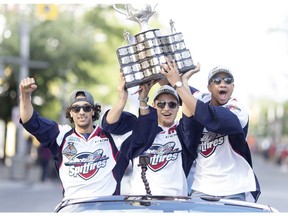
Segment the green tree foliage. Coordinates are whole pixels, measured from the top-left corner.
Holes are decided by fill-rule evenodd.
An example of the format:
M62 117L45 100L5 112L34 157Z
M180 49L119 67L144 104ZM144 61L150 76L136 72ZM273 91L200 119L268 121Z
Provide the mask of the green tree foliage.
M112 103L113 95L117 95L116 88L119 76L119 67L116 52L117 47L121 46L123 42L123 37L121 28L113 15L115 13L110 5L100 5L85 12L81 5L59 5L59 14L56 20L49 20L43 21L39 20L33 12L35 5L28 5L26 10L30 11L30 16L25 15L31 28L30 35L30 60L48 62L49 66L45 69L29 68L29 76L35 78L39 88L33 93L33 100L36 109L42 114L50 118L57 120L62 113L70 92L76 88L84 88L90 90L95 96L97 103ZM6 21L5 30L12 32L9 37L2 37L0 56L10 56L19 57L20 49L20 35L19 30L20 22L23 20L17 7L10 10L2 5L1 11ZM15 103L6 103L12 99L8 96L10 91L18 92L18 84L15 84L15 78L18 83L19 65L11 65L5 64L6 69L8 67L14 68L13 72L14 84L9 77L2 77L3 84L4 82L10 87L0 94L0 103L5 105L5 109L1 109L0 114L0 119L9 116L6 120L12 115L9 111Z
M1 90L0 97L1 110L0 113L0 118L7 122L10 120L11 120L12 114L12 108L16 106L18 102L17 97L16 86L17 88L17 78L14 77L13 74L14 69L10 67L3 71L6 75L6 79L5 80L1 80L1 86L0 92Z
M6 68L2 63L0 70L0 102L1 106L0 113L0 118L7 122L11 120L12 114L12 108L18 104L17 95L17 77L15 73L20 68L16 65L6 65ZM8 19L13 23L15 23L17 18L11 14L5 14L1 15L3 11L0 9L0 19L2 19L2 24L4 28L0 32L0 57L5 56L13 56L18 55L19 45L19 41L17 37L14 37L9 40L9 43L4 43L4 36L12 33L10 32L19 32L19 26L13 25L9 30L5 29L4 23L5 23L4 19L4 15L7 15L7 19Z
M12 7L5 5L0 5L0 13L5 19L4 31L12 33L5 36L0 31L0 56L10 56L19 57L20 53L20 33L19 29L20 23L24 21L28 23L30 27L30 60L46 62L49 64L47 68L29 68L29 76L35 78L39 88L33 93L32 97L35 109L40 112L43 116L57 120L62 116L70 93L76 88L84 88L90 91L94 95L96 102L102 105L109 105L115 102L117 98L117 86L119 78L119 64L116 53L116 49L127 45L123 37L124 30L128 31L132 35L139 33L140 28L135 22L131 22L122 14L120 14L113 9L112 5L104 4L98 4L93 7L88 8L83 5L58 5L58 17L54 20L42 20L36 15L35 11L36 5L26 5L24 11L19 9L19 4ZM18 92L18 87L19 65L15 64L5 64L6 68L11 67L13 72L10 78L6 76L2 77L2 85L10 86L4 92L0 93L0 103L5 105L5 109L0 109L0 118L8 120L11 116L11 112L12 106L17 105L17 96L11 101L10 91ZM152 25L157 26L157 14L151 19Z

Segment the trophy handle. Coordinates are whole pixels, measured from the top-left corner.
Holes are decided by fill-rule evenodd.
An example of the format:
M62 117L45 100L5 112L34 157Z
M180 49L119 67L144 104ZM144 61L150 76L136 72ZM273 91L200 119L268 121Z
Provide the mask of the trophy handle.
M156 12L155 8L157 7L158 3L156 4L155 5L152 11L155 13Z
M118 12L128 17L129 15L126 13L125 13L123 9L121 9L117 8L116 4L113 4L113 8ZM126 7L127 7L126 3L125 6Z

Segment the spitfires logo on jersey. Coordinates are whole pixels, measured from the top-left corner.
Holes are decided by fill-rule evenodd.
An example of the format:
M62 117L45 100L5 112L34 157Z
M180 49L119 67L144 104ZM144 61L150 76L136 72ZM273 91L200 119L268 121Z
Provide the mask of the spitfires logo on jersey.
M213 154L218 146L222 145L224 142L224 136L222 135L210 132L208 132L204 134L201 139L201 142L198 147L198 150L202 156L206 158Z
M99 149L92 153L88 152L83 152L74 156L71 160L63 164L70 167L69 168L69 175L75 177L79 176L84 179L87 180L93 177L101 168L105 167L109 158L105 155L103 155L103 149Z
M151 170L155 172L160 170L166 166L170 161L175 161L178 157L179 153L181 153L181 150L177 149L179 148L174 149L175 147L175 142L168 142L167 144L163 145L157 144L153 144L153 146L146 151L146 156L147 154L150 158L150 162L148 166Z
M73 142L68 142L68 144L66 148L64 149L62 153L70 160L73 156L77 154L77 149L75 147Z

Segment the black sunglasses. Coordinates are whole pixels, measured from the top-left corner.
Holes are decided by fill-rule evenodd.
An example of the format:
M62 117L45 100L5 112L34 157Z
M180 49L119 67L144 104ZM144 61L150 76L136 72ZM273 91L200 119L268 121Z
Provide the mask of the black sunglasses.
M227 77L223 78L219 77L214 77L216 78L212 78L210 82L211 84L212 80L216 85L219 85L221 82L221 80L224 80L225 84L230 84L234 81L232 77Z
M78 113L80 112L81 108L82 108L84 112L90 112L92 110L92 106L86 105L82 106L72 106L71 109L73 112Z
M176 108L177 104L176 102L170 101L169 102L167 101L168 102L164 101L158 101L156 104L158 108L164 109L166 105L166 103L167 103L169 108L172 109Z

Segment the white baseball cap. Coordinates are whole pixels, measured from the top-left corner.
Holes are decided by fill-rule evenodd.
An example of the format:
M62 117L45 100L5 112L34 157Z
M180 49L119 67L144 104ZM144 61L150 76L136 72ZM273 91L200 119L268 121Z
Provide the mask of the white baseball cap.
M208 77L208 85L211 81L211 80L216 74L221 73L225 73L229 75L234 80L233 74L232 73L230 69L226 67L219 65L215 67L209 72Z
M178 94L174 88L169 85L164 85L160 87L156 92L154 96L154 101L156 100L159 95L164 94L170 94L174 96L177 100L179 103L179 98Z

